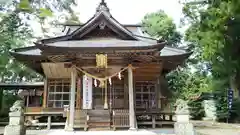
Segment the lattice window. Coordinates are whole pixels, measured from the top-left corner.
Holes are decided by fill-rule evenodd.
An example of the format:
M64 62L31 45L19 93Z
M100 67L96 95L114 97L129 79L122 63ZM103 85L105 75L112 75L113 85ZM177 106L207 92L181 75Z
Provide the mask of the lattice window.
M136 94L136 109L155 109L157 107L156 104L156 98L155 87L154 83L138 82L137 81L135 86Z
M113 81L113 84L111 89L112 91L111 90L112 103L112 107L113 109L120 108L124 108L124 87L123 80L116 80L118 81Z
M48 80L48 107L57 108L63 108L64 105L69 105L70 101L70 79L50 79L52 80ZM76 100L76 97L75 98ZM76 103L75 104L76 106Z

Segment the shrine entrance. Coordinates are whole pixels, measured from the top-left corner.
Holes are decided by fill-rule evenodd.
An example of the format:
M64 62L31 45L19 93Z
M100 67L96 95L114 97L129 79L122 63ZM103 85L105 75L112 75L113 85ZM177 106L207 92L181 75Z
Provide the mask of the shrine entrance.
M93 87L93 109L104 109L104 89L99 87Z

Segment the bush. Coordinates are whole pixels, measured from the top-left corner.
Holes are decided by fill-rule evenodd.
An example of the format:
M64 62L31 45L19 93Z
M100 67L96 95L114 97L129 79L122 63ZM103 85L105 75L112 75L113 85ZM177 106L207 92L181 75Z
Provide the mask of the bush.
M12 106L15 101L20 99L18 95L15 95L12 93L5 92L3 95L2 104L2 109L0 113L0 117L8 117L8 112L9 114L10 107L12 107Z
M230 122L239 123L240 121L240 99L235 99L233 100L232 109L228 112L230 112L230 116L229 120Z
M215 94L214 98L216 102L216 106L217 110L216 109L217 118L219 122L227 122L225 121L229 118L228 107L227 94L227 90L218 90L220 91L215 91L215 93L213 94Z
M205 113L204 110L203 106L202 105L202 101L198 99L199 100L190 100L188 104L190 108L189 111L190 109L190 114L192 118L190 119L197 120L202 120L202 117L203 119Z

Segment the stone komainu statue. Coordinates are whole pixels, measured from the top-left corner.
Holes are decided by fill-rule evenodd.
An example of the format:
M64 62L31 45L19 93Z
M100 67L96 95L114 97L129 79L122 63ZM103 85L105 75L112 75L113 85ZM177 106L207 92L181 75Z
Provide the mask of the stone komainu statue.
M189 109L188 102L181 99L178 99L175 104L176 108L175 113L180 114L178 113L183 114L189 114Z
M24 124L24 102L21 100L17 100L10 109L11 112L9 112L9 124L5 127L4 134L5 135L25 135L26 133L26 128Z
M24 109L24 102L21 100L17 100L10 109L11 112L22 112Z

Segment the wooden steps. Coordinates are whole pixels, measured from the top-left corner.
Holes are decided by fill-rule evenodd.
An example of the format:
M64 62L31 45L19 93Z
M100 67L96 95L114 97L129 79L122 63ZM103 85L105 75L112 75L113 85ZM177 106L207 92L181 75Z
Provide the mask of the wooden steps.
M109 110L100 109L96 109L94 110L76 110L75 112L74 127L75 129L79 129L83 128L85 130L92 130L96 131L101 130L110 130L111 125L111 121L110 114Z
M76 110L75 112L74 127L76 129L81 129L82 128L86 131L88 127L87 120L87 110Z
M88 113L89 118L88 123L89 129L94 129L109 130L111 126L111 123L110 114L109 110L97 109L99 110L89 110Z

